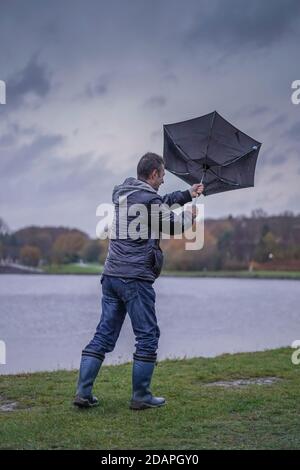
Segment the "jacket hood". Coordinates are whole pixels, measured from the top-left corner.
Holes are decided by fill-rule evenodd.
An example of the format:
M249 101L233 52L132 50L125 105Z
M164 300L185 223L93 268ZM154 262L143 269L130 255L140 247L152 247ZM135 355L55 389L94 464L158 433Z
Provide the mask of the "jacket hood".
M112 199L113 203L122 202L122 199L127 197L131 194L137 191L146 191L154 193L158 193L152 186L145 182L140 180L133 177L130 177L125 179L123 183L114 187L112 195Z

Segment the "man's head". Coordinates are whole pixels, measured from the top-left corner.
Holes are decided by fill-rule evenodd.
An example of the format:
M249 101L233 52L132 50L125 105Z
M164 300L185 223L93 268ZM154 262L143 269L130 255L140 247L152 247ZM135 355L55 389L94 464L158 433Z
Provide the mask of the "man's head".
M164 177L165 173L164 168L164 162L161 156L157 155L157 154L149 152L142 156L137 166L137 178L150 184L155 190L159 189L160 185L164 183Z

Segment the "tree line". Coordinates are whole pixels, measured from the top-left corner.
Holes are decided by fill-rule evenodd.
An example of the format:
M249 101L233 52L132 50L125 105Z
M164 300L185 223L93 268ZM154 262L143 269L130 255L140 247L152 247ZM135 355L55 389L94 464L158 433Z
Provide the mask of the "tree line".
M91 239L87 234L80 230L63 227L44 227L34 226L26 227L16 231L11 232L3 219L0 219L0 259L13 261L30 266L37 266L41 264L65 264L77 262L81 260L88 262L103 262L107 243L97 240Z
M295 215L291 212L287 212L277 215L267 215L263 210L259 209L252 212L251 216L229 216L219 219L206 219L204 226L204 247L199 251L185 251L185 239L178 240L174 239L160 241L165 254L165 269L172 270L236 270L253 268L272 269L289 269L300 270L300 215ZM107 240L92 239L84 231L62 227L44 227L34 226L26 227L16 231L10 231L8 225L0 217L0 260L9 260L30 266L37 266L43 264L66 264L80 261L104 263L106 257L108 245Z

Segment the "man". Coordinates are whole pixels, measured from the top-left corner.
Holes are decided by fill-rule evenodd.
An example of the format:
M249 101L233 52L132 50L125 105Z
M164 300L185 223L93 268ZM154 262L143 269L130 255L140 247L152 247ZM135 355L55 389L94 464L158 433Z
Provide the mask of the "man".
M154 153L146 153L140 160L137 167L137 178L127 178L124 183L115 187L113 191L113 202L115 206L114 235L110 240L108 253L101 279L102 289L102 314L93 339L82 352L77 389L74 404L79 407L92 407L98 405L98 399L92 395L92 387L106 354L114 349L117 340L127 312L129 314L136 340L136 350L133 356L132 386L133 390L130 408L136 410L159 407L165 404L165 398L152 396L150 385L157 357L158 342L160 333L155 312L155 292L152 284L161 272L163 257L159 244L160 234L163 230L164 223L168 222L171 235L176 233L176 226L181 233L188 227L182 223L182 219L166 207L175 204L183 206L202 193L204 188L202 184L195 184L187 191L176 191L162 197L156 193L164 180L164 160ZM134 203L146 208L147 217L141 231L146 228L147 236L129 237L128 233L129 227L135 216L130 214L130 208L134 208ZM152 214L158 214L158 234L150 226ZM192 225L195 215L190 213L190 220L188 226ZM121 211L125 204L126 211Z

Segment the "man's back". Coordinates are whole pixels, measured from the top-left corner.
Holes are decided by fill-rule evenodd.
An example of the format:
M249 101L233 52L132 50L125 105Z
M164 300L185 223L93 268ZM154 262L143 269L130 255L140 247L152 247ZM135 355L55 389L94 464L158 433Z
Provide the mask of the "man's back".
M115 206L115 211L112 235L110 241L108 253L104 268L103 274L119 277L132 278L146 280L153 282L159 275L162 267L163 259L163 255L159 245L159 239L160 235L158 222L156 231L150 226L151 214L155 214L154 207L158 209L164 204L176 204L183 205L192 199L189 191L177 191L162 197L158 195L156 190L147 183L136 178L130 177L125 180L121 185L115 186L112 199ZM141 222L139 227L133 226L138 230L133 234L130 228L137 216L137 211Z

